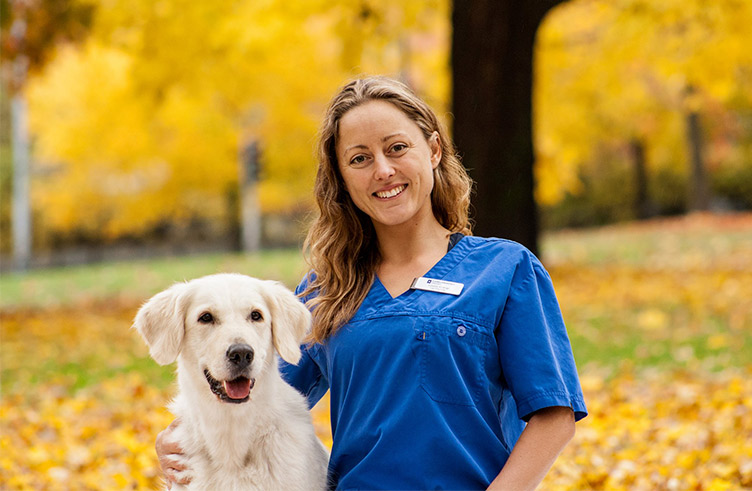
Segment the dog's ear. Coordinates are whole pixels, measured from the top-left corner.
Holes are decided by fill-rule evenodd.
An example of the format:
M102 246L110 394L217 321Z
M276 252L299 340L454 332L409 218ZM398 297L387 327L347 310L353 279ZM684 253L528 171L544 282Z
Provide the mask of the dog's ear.
M179 283L162 292L155 295L142 306L135 317L133 328L137 329L148 345L150 354L155 361L161 365L166 365L175 361L179 353L185 330L185 306L187 294L187 283Z
M311 322L311 314L301 301L289 290L278 282L270 281L265 281L267 288L263 289L262 293L271 311L272 319L272 335L275 348L282 359L292 364L297 364L301 356L300 346L310 328Z

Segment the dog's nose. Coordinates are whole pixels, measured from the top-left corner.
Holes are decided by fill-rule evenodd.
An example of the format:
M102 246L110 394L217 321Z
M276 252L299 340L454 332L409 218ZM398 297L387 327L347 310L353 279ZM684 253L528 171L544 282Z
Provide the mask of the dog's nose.
M237 343L230 346L226 352L226 356L229 361L239 369L244 369L252 362L254 355L254 351L248 344L242 343Z

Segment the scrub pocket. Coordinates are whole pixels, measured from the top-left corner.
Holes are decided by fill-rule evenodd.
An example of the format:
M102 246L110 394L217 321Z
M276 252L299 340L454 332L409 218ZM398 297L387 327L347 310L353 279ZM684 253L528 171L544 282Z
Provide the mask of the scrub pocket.
M468 322L450 318L427 317L418 319L415 327L416 341L420 358L420 379L422 389L436 402L458 405L473 406L477 403L482 389L485 385L485 358L490 338L482 332L480 327Z

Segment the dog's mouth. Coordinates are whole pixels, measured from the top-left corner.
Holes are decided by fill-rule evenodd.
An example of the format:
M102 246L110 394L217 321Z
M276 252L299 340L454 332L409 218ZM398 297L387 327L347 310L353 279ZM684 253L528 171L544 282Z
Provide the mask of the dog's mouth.
M232 380L227 380L221 382L212 377L209 371L205 368L204 374L212 392L222 401L232 403L243 403L248 401L250 397L250 392L255 384L255 379L242 376L236 378Z

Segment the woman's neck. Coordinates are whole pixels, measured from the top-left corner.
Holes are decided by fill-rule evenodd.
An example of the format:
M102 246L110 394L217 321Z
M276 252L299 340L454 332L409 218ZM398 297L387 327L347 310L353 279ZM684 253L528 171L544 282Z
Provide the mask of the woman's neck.
M398 264L404 264L409 263L415 259L435 251L439 252L441 256L447 251L448 241L451 233L434 219L426 223L416 226L405 226L376 229L381 259L381 263Z
M422 276L432 268L447 252L449 237L452 234L435 220L417 227L404 227L376 230L379 246L381 261L377 267L376 272L381 282L393 297L398 296L409 288L414 278Z

